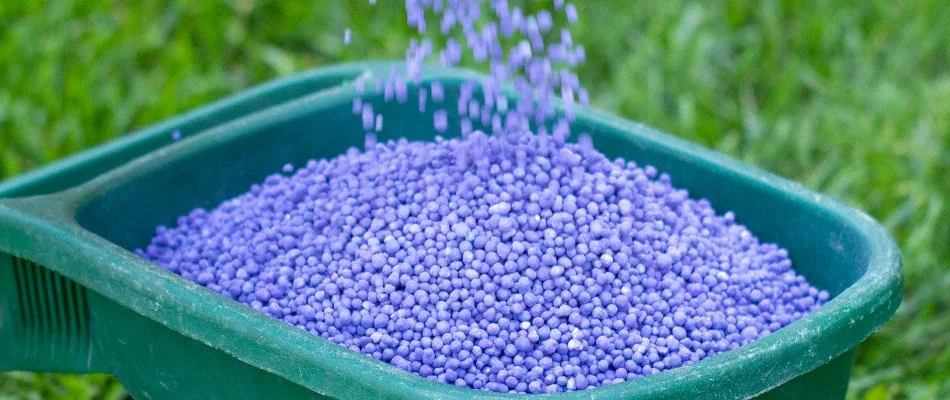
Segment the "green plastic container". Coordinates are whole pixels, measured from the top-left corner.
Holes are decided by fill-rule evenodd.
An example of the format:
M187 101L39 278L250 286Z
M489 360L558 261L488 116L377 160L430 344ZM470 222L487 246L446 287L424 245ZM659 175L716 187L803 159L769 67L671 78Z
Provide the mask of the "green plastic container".
M340 399L475 399L524 397L471 390L430 381L336 345L268 317L184 279L134 255L130 250L147 245L157 225L169 224L196 206L211 207L244 191L288 162L300 165L312 158L332 157L363 141L359 120L351 111L356 92L352 79L361 74L372 77L389 70L391 63L348 64L297 75L253 89L7 182L0 185L0 281L0 370L113 373L137 399L335 398ZM652 164L673 176L674 184L710 201L721 212L729 210L763 240L776 242L789 250L795 269L834 297L826 306L798 321L750 344L697 363L649 377L572 393L530 396L557 399L627 399L842 398L846 392L855 347L892 315L900 303L901 257L894 243L873 219L796 184L654 130L591 110L579 111L575 131L590 131L596 146L607 154ZM401 135L413 139L433 139L432 114L419 114L415 97L403 104L375 102L385 115L384 139ZM453 105L459 84L474 74L457 70L429 69L424 79L441 81L447 88L446 105ZM178 129L186 138L174 143L170 137Z

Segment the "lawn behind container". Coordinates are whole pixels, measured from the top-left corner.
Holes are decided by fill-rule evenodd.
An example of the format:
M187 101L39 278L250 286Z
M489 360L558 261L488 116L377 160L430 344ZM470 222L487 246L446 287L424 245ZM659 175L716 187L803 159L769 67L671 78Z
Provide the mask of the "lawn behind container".
M0 185L0 229L0 369L63 372L105 372L115 374L135 398L327 398L350 399L385 398L510 398L524 396L475 391L430 381L306 333L210 291L134 255L130 250L147 245L156 225L169 225L196 206L209 208L244 191L288 162L298 166L310 159L332 157L363 142L363 132L351 104L358 95L352 81L357 75L385 76L390 64L371 63L346 65L294 76L254 89ZM710 201L720 213L730 210L762 240L775 242L789 250L796 271L834 297L823 308L755 342L694 364L644 378L572 393L543 396L561 399L803 398L843 398L856 346L892 315L900 302L900 256L893 242L871 218L788 181L653 130L591 110L581 110L573 131L589 131L597 148L610 157L620 156L671 174L674 184ZM404 104L373 102L387 118L380 140L401 137L430 141L435 135L431 113L419 113L413 89ZM458 85L474 75L463 70L428 69L424 78L446 85L446 110L453 112ZM175 143L170 138L177 129L187 137Z

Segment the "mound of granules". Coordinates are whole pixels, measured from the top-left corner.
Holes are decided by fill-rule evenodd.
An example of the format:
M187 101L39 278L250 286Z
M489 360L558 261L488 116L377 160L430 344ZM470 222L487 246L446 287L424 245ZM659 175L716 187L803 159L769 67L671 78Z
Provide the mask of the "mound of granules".
M707 201L691 199L654 168L620 160L610 161L588 144L565 144L562 136L524 134L489 136L476 132L463 139L410 142L369 143L364 153L356 149L329 160L314 160L295 172L291 167L210 211L197 209L179 219L173 228L160 227L148 248L137 252L171 271L262 312L331 341L436 381L497 392L547 393L576 390L632 379L694 362L734 348L773 332L816 309L829 297L793 271L785 249L760 242L729 213L718 215Z

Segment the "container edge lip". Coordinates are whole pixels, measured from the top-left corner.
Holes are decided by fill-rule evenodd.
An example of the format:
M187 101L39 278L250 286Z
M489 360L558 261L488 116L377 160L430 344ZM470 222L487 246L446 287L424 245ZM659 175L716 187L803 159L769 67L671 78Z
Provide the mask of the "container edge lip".
M253 125L252 121L267 121L271 123L292 118L301 112L313 109L307 106L322 102L324 107L335 107L349 101L358 95L352 82L346 81L335 86L303 96L285 103L278 104L231 121L218 125L189 137L143 154L109 171L99 175L81 184L58 193L68 194L74 202L73 208L79 210L94 196L112 189L129 180L148 172L153 168L202 151L199 145L225 141L235 137L246 135L247 127ZM354 78L361 76L384 76L383 72L393 65L389 62L368 62L364 63L343 64L332 68L336 71L343 72L349 71ZM422 82L437 80L460 80L477 76L473 71L461 69L446 69L429 66L422 71L429 74L423 77ZM281 84L287 84L292 77L282 79Z
M484 392L431 381L302 332L207 290L196 284L162 269L88 231L55 211L44 212L35 206L38 197L0 201L0 223L0 230L21 234L20 240L55 251L38 255L36 260L116 302L198 341L222 351L258 368L276 374L319 393L337 393L331 378L358 377L369 383L363 385L364 394L400 397L408 394L430 398L511 398L519 395ZM847 345L826 345L826 357L814 357L796 366L797 375L812 369L856 345L889 319L900 303L901 257L899 248L883 227L866 214L815 192L801 185L713 151L642 125L602 112L586 108L578 111L578 116L632 131L664 146L677 149L696 159L721 165L732 173L763 183L772 189L790 193L823 210L840 216L870 244L867 270L861 278L821 308L796 322L759 340L694 364L647 377L577 392L550 395L560 399L600 398L635 395L650 398L690 393L683 383L713 379L719 380L751 373L765 354L796 356L797 349L813 341L849 331ZM63 192L61 196L73 196L68 202L79 204L91 194L108 186L105 181L126 175L141 163L159 156L160 148L76 188ZM318 386L308 374L287 372L298 368L280 368L279 364L286 359L241 348L240 343L257 345L276 354L293 355L296 361L309 363L325 376ZM90 267L81 272L59 268L53 255L76 252L88 261ZM237 334L226 342L204 335L191 324L212 324ZM187 311L187 318L175 321L148 303L155 298L170 302L169 307ZM302 105L303 98L238 119L258 119ZM144 294L142 299L127 299L116 286L96 284L97 279L108 279ZM837 315L844 307L868 309L867 318L857 321ZM767 387L749 385L747 391L719 392L719 396L754 395L784 382ZM255 340L268 335L287 335L288 340L263 345ZM356 92L344 85L330 95L349 100ZM814 333L804 328L808 324L821 324L826 328ZM0 188L12 187L23 180L14 179L0 184ZM30 250L7 248L12 253L21 257ZM350 364L343 368L334 365L341 358ZM232 122L199 135L233 126ZM300 76L295 75L281 80L287 82ZM0 247L10 247L6 240ZM56 243L43 243L44 238ZM57 196L41 196L48 200Z
M53 162L0 181L0 199L31 196L11 196L7 194L23 187L32 185L54 176L58 170L77 168L151 139L164 132L178 127L188 122L206 117L208 113L218 111L227 107L234 106L246 100L307 79L317 79L338 77L345 81L371 70L379 71L401 62L397 60L368 60L336 64L302 71L288 76L272 79L238 92L215 100L166 119L146 125L128 134L119 136L98 146L74 153ZM52 194L57 192L50 192L42 194ZM154 149L142 155L159 149Z

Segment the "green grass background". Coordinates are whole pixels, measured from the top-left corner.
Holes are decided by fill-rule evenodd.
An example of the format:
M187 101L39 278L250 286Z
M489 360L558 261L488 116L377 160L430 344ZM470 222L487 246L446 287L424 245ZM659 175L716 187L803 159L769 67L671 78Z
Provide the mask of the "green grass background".
M581 22L576 28L578 40L586 45L589 62L579 71L597 106L723 152L795 180L872 214L896 237L905 256L905 299L896 317L860 348L849 397L863 399L908 398L950 398L950 171L950 3L945 0L787 1L627 1L580 0ZM405 27L401 0L383 0L374 8L366 0L256 1L252 0L208 1L0 0L0 178L7 178L275 77L344 60L400 57L411 33ZM124 398L122 387L111 377L19 373L0 374L0 399L39 398L61 399ZM342 45L344 28L353 28L353 45Z

